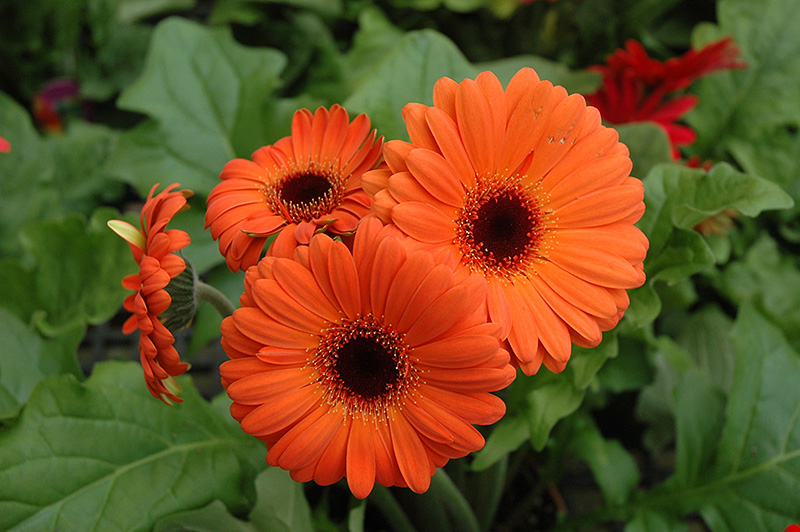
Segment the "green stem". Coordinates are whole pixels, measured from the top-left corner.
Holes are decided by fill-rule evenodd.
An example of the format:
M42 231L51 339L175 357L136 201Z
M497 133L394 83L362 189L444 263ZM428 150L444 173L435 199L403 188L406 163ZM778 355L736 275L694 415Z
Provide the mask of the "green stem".
M462 532L480 532L480 528L476 517L472 509L460 490L456 486L445 471L440 468L433 477L431 483L431 491L436 494L437 500L447 508L454 525L453 529Z
M368 501L375 504L383 515L391 528L397 532L417 532L415 528L403 511L400 505L391 493L389 488L379 485L375 485L372 493Z
M477 480L480 486L480 496L473 502L476 506L475 512L482 531L489 531L494 521L502 496L506 481L508 470L508 456L506 455L500 461L484 471L480 472L477 476Z
M230 316L234 311L234 306L226 296L222 292L210 285L198 280L195 285L195 292L197 299L211 303L223 318Z

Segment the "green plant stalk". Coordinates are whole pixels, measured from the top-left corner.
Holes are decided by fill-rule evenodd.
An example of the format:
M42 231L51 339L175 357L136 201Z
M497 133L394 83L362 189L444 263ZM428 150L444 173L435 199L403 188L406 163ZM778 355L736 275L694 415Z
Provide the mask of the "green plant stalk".
M453 523L453 529L462 532L480 532L480 527L474 512L465 498L462 493L452 481L449 476L444 470L440 468L436 472L431 481L431 491L435 496L435 500L444 506L451 518Z
M220 291L212 286L198 280L195 285L195 293L198 300L207 301L218 311L223 318L230 316L234 312L235 308L228 298Z
M488 532L491 528L495 518L502 496L506 483L508 468L508 454L498 462L486 470L481 472L477 477L477 481L471 485L481 487L479 495L473 502L475 508L475 512L479 525L481 531Z
M383 515L391 528L396 532L417 532L416 529L405 514L402 508L388 488L381 485L375 485L372 493L368 499L368 502L375 504Z

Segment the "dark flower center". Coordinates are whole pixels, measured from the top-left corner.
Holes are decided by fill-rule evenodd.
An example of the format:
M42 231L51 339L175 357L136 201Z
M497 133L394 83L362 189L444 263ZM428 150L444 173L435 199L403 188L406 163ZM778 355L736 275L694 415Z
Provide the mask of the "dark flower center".
M367 338L359 337L350 340L338 350L338 357L335 362L333 368L341 380L345 388L364 399L371 400L384 394L399 382L400 377L398 373L397 364L392 354L374 338Z
M414 387L418 378L409 360L408 353L409 348L391 327L384 325L370 314L352 320L345 320L322 332L316 355L312 363L317 368L319 375L316 380L321 385L328 402L333 405L341 405L347 412L382 417L390 405L402 404L408 391Z
M529 261L535 257L542 234L542 213L535 198L524 190L513 186L511 187L483 191L469 196L457 219L457 241L462 251L464 261L474 270L498 276L508 276L524 271Z
M289 203L297 205L307 205L322 200L332 189L330 182L323 176L312 174L305 174L293 177L283 183L280 189L280 197L285 203Z
M297 223L311 221L331 213L339 206L344 196L346 184L346 179L332 166L326 166L313 161L299 168L288 168L283 176L268 184L264 188L264 198L274 212L281 215L289 222Z

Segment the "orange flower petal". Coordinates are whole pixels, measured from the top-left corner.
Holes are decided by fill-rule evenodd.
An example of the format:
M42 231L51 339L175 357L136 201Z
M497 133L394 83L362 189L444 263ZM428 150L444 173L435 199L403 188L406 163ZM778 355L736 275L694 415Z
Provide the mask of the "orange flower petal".
M401 413L397 412L390 420L389 424L394 453L397 458L398 466L403 478L411 490L417 493L424 493L430 487L430 464L425 450L416 432Z
M375 450L371 433L372 427L362 418L355 418L352 422L347 448L346 469L346 475L349 488L356 498L363 499L371 492L375 482L376 468Z
M411 172L421 185L438 200L454 207L459 207L463 202L464 188L456 175L445 159L433 151L419 149L409 152L406 161Z
M456 236L452 221L438 209L429 205L417 202L407 202L399 204L392 209L392 219L405 233L423 242L432 243L441 243L450 241Z

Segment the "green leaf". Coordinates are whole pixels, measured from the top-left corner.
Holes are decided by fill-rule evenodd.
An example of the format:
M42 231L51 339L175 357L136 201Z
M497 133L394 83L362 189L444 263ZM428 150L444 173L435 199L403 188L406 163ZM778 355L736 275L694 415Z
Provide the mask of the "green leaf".
M593 92L598 88L600 81L600 75L584 70L571 71L567 66L561 63L552 61L542 57L529 55L498 59L494 61L474 64L479 71L492 71L497 75L502 84L506 86L513 76L521 69L527 67L533 68L541 79L550 81L555 85L562 85L568 92L586 94Z
M684 374L675 396L678 428L676 474L667 481L624 510L632 513L646 509L674 517L698 511L711 530L742 532L754 530L780 530L797 519L797 509L800 505L800 387L800 355L792 349L777 327L770 323L749 304L740 309L731 334L736 351L736 364L728 402L723 404L722 395L703 374L694 369Z
M675 472L672 481L684 486L695 485L707 479L715 458L722 426L725 397L723 393L712 385L707 375L700 370L692 369L684 374L674 391L675 407L677 413L676 434L676 445L677 451Z
M616 357L618 353L619 347L617 339L617 334L613 332L607 332L603 340L600 345L594 348L584 348L573 344L572 353L565 373L572 376L573 383L576 389L581 390L587 388L598 372L601 369L608 359Z
M641 178L648 175L657 164L673 162L671 145L665 130L657 124L648 122L640 122L613 126L619 133L620 141L628 147L633 165L632 174Z
M626 336L621 336L619 343L619 353L600 368L597 377L602 386L609 391L617 393L633 390L643 387L652 381L652 370L645 355L647 347L644 343Z
M709 306L687 316L677 334L677 341L691 357L696 366L709 378L711 383L718 389L726 393L730 391L736 355L733 344L729 336L733 321L717 306Z
M352 85L352 92L342 105L350 111L367 114L380 134L389 139L409 139L401 114L403 106L411 101L432 105L433 85L439 78L448 76L459 81L477 74L477 70L466 59L456 46L444 36L432 30L421 30L407 33L372 62L369 67L364 69Z
M735 302L741 304L747 302L754 304L775 323L779 325L792 340L800 338L800 271L797 256L789 254L779 248L776 242L766 234L760 236L750 247L742 260L733 263L722 272L721 281L721 290Z
M645 197L646 211L638 225L648 237L651 246L644 266L650 282L660 277L670 282L675 282L688 275L701 271L713 265L715 257L709 248L696 233L688 231L700 222L727 209L734 209L745 215L753 217L765 210L787 208L792 205L792 200L780 187L765 179L736 171L729 165L721 163L708 172L676 165L661 165L653 169L645 180Z
M628 291L630 301L630 305L624 316L624 320L630 323L635 327L641 327L654 321L661 311L661 301L652 283L646 283L641 287Z
M653 373L652 383L642 386L636 406L636 417L648 425L643 440L644 444L647 448L656 452L673 443L675 436L675 421L677 413L676 398L674 391L681 380L682 375L693 368L693 363L690 355L676 343L665 335L655 341L656 352L650 357Z
M684 520L652 511L644 510L637 513L634 518L627 523L623 532L688 532L688 526Z
M546 383L537 387L528 394L528 418L530 426L530 436L531 444L535 450L541 451L547 442L551 431L557 422L576 411L583 401L585 390L577 390L570 381L565 378L552 378Z
M140 365L132 363L107 362L95 365L93 375L84 383L78 383L72 376L50 377L36 387L17 425L0 432L0 478L4 495L0 504L0 528L7 530L150 530L157 519L180 510L198 507L217 499L238 511L246 505L240 487L247 476L254 473L243 468L245 456L254 452L253 440L219 415L199 395L188 379L181 377L183 403L168 407L151 396L144 385Z
M105 226L108 220L119 216L114 209L99 209L88 222L79 216L69 216L60 221L48 221L28 226L21 235L22 243L35 262L34 277L35 293L30 296L36 301L35 310L31 317L40 331L47 336L55 336L78 325L97 324L108 320L117 312L127 292L121 285L122 278L135 270L135 263L130 256L129 246Z
M182 184L206 195L217 182L217 176L226 162L238 156L247 156L273 139L269 117L271 110L270 96L279 85L279 75L286 63L285 55L275 50L248 48L236 43L228 29L208 28L181 18L168 18L156 27L141 77L121 94L118 104L123 109L141 112L158 121L164 151L175 153L195 170L194 180ZM152 184L153 176L137 173L137 182L146 180Z
M104 168L116 140L116 133L103 126L74 122L62 136L41 139L32 124L28 113L9 97L0 92L0 130L12 146L11 152L0 157L0 253L17 257L20 253L19 233L28 223L59 217L73 210L88 215L97 206L117 199L123 191L119 185L108 181Z
M303 492L303 485L292 480L287 472L276 468L268 468L259 474L254 481L257 498L255 505L249 514L248 522L241 521L232 515L221 501L217 500L201 509L179 512L160 519L157 523L154 532L215 532L221 531L240 532L257 532L261 531L280 532L314 532L310 508Z
M484 446L481 450L475 453L471 465L473 470L482 471L496 463L530 439L531 433L529 420L524 416L507 414L493 426Z
M630 497L640 478L639 470L633 458L617 440L606 440L591 420L587 416L578 419L577 427L570 440L569 449L577 458L586 462L589 466L601 490L606 501L610 504L624 504Z
M737 319L732 334L738 357L730 397L725 414L725 422L716 456L713 487L718 489L720 497L711 498L701 509L701 514L714 530L728 525L731 530L780 529L797 519L797 510L800 506L800 392L800 355L791 349L779 330L750 306L743 306Z
M721 0L718 4L719 27L716 32L710 32L707 27L700 29L694 39L696 46L728 34L741 49L748 68L714 73L701 80L695 88L701 102L687 118L699 135L693 150L704 157L722 161L733 139L748 141L760 132L788 124L800 124L800 36L794 23L800 16L800 5L794 0L766 0L762 2L747 0Z
M4 343L0 352L0 419L15 415L16 411L27 402L35 385L43 378L50 375L71 374L79 378L83 377L75 353L85 333L85 327L79 325L75 329L67 331L60 337L51 339L44 339L17 317L0 307L0 337Z
M753 134L749 139L731 139L729 143L730 150L743 169L749 173L763 177L780 185L795 200L795 210L800 202L800 135L797 130L782 125L771 129L765 129Z
M178 512L172 514L159 520L153 530L155 532L215 532L219 531L234 532L254 532L259 530L249 523L244 522L231 515L224 503L218 499L203 508Z

